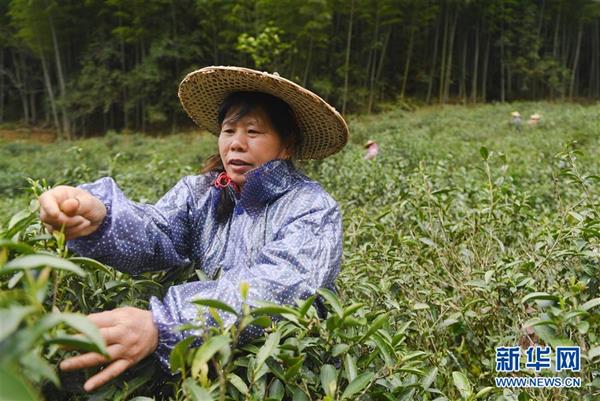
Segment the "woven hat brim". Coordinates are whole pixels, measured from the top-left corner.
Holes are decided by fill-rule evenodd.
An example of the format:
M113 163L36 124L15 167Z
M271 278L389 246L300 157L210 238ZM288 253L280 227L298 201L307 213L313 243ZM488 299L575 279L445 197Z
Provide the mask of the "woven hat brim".
M179 87L179 97L185 111L196 124L214 134L218 136L220 132L218 121L218 108L229 93L240 91L255 91L267 93L277 97L286 102L293 110L300 128L303 134L303 145L296 156L299 159L322 159L337 152L343 148L348 141L349 134L347 125L343 118L336 110L317 95L295 83L279 76L246 68L236 67L216 67L212 66L200 69L190 73L184 78Z

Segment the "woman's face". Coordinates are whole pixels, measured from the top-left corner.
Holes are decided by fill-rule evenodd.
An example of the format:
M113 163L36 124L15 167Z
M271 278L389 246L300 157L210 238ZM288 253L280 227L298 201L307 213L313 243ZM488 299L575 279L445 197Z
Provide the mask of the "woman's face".
M232 181L241 187L245 181L245 173L260 166L265 163L274 159L285 159L289 157L289 152L282 142L278 133L274 130L266 113L259 107L233 122L233 118L236 114L237 109L233 108L226 115L222 124L218 142L220 156L226 171Z

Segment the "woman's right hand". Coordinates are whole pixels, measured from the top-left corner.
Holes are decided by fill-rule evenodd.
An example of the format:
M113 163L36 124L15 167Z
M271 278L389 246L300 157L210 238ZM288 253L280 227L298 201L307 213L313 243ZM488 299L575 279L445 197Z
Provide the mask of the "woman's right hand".
M89 235L96 231L101 224L105 217L107 212L105 205L98 199L85 190L69 186L58 186L43 193L39 198L40 208L40 219L49 231L60 230L64 227L64 232L67 239L74 239L80 237Z

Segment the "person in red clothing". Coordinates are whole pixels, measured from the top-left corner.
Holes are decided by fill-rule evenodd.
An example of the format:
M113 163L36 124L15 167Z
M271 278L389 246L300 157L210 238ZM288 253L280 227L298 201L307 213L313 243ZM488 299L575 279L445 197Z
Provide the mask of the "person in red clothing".
M379 151L379 147L377 143L376 142L372 140L368 140L365 144L364 146L366 150L366 153L364 157L367 160L371 160L375 159Z

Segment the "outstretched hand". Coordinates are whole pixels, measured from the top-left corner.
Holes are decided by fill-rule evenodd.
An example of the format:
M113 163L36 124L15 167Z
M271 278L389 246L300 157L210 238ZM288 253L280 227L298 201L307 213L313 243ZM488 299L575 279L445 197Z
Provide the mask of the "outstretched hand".
M108 364L105 368L87 380L83 387L85 391L92 391L108 382L152 353L158 346L158 330L153 321L151 311L130 307L124 307L109 311L91 314L87 316L98 327L107 347L109 358L97 353L87 353L66 359L60 363L60 370L69 371L93 367L103 364Z
M40 209L40 219L49 231L60 230L64 227L64 231L66 239L72 239L83 236L89 235L97 230L106 216L107 212L105 205L98 199L85 190L79 188L68 186L58 186L44 193L39 197Z

